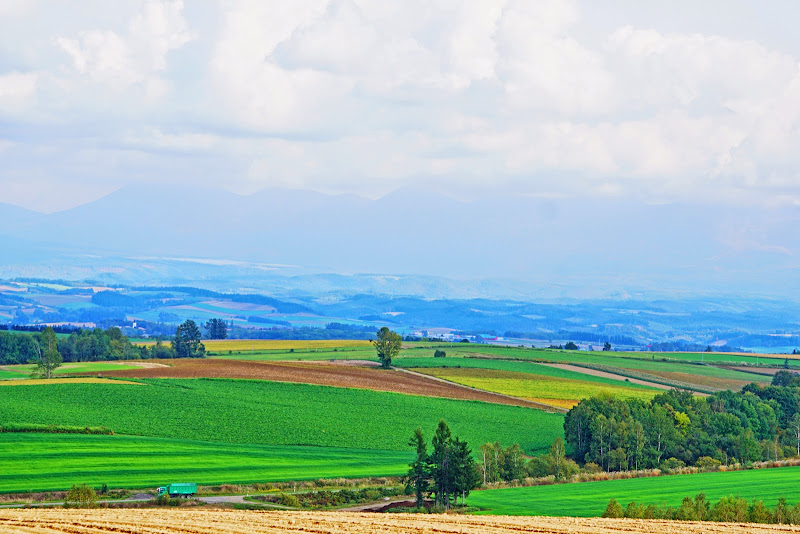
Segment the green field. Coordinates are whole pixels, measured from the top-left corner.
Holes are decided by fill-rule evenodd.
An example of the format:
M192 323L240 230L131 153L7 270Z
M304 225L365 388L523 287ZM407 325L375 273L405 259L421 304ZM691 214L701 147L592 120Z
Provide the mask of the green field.
M800 467L781 468L726 472L719 472L607 481L503 489L473 492L468 499L468 504L484 509L483 513L498 515L537 515L590 517L601 515L612 497L625 507L630 501L647 504L678 506L684 496L692 496L703 491L711 501L733 494L749 500L762 498L767 506L773 507L782 496L791 504L800 502Z
M53 371L53 375L62 375L76 373L94 373L117 370L135 369L139 367L135 365L126 365L121 362L73 362L71 363L64 363ZM27 378L35 369L36 365L12 365L3 367L16 375L9 378L18 378L17 374ZM0 378L4 378L2 369L0 369Z
M449 423L454 433L467 440L474 448L487 441L499 441L504 444L518 443L530 453L545 450L556 436L563 435L563 417L528 408L355 389L249 380L205 379L149 379L138 381L146 385L102 384L59 384L6 388L0 398L0 422L55 424L82 426L105 426L120 434L222 442L279 445L305 445L406 451L409 438L418 425L429 435L442 417Z
M0 369L0 380L11 379L18 379L27 378L30 376L30 372L25 373L20 371L13 370L9 370L5 369Z
M124 436L107 436L60 434L0 434L0 492L48 491L67 488L74 484L86 483L95 487L105 483L113 487L138 488L155 486L175 481L190 480L200 484L245 483L340 477L360 477L374 475L400 475L406 472L412 455L410 451L367 450L318 447L253 445Z
M0 433L0 492L62 488L81 482L104 483L114 486L147 486L182 477L203 483L246 482L346 476L386 476L403 474L411 454L407 442L418 425L429 439L440 418L444 418L454 432L477 450L481 443L499 441L507 446L518 441L528 453L544 452L556 436L563 435L563 417L528 408L342 388L250 380L204 379L147 379L135 384L49 384L4 388L0 400L0 423L27 423L109 427L116 436Z

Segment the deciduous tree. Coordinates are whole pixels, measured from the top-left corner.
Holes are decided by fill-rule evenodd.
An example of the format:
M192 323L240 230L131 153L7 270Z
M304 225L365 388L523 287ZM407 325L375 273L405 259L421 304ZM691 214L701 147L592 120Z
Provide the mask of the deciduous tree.
M379 359L383 368L390 368L392 359L398 355L402 344L402 339L400 335L392 331L387 327L382 327L377 333L377 339L372 342L375 347Z
M57 348L57 339L54 331L51 327L47 327L40 333L34 339L38 356L36 362L36 368L33 374L40 377L48 379L52 377L52 372L61 365L63 361L62 357Z

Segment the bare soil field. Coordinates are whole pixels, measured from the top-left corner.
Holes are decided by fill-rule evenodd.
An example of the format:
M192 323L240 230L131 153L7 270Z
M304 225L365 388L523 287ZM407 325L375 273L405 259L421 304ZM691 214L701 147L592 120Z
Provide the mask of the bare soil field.
M355 366L350 362L274 362L210 359L172 359L170 367L149 368L107 371L99 373L106 377L143 378L230 378L253 379L366 389L465 400L476 400L486 402L535 408L542 408L541 404L475 389L409 372Z
M449 533L474 534L508 534L524 532L534 532L546 534L570 534L671 533L684 534L749 532L754 534L780 532L800 532L800 527L783 525L735 524L621 519L435 515L326 512L252 511L173 510L153 509L141 510L107 509L85 510L18 510L0 510L0 531L13 534L46 533L97 534L111 532L153 534L272 533L362 534L379 532L389 534Z

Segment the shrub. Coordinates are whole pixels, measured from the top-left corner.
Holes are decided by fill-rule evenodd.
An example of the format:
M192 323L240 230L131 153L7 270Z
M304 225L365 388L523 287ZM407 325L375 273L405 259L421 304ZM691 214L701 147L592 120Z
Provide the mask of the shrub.
M299 499L295 495L282 493L279 496L279 503L285 506L299 508L301 505Z
M435 349L434 356L436 358L442 358L446 357L446 352L443 350L437 349L436 351Z
M762 500L755 500L750 507L749 514L751 523L773 523L773 515L764 504Z
M704 456L697 459L696 466L704 470L709 471L718 469L722 463L720 461L714 458L708 456Z
M713 521L732 522L746 522L749 518L749 506L746 500L735 496L722 497L711 509L711 518Z
M675 512L675 519L683 521L694 521L698 520L697 514L695 509L694 502L691 497L687 496L683 498L681 505L680 505Z
M583 471L587 473L594 474L600 473L603 471L601 467L596 463L592 462L588 462L583 466Z
M644 519L660 519L664 517L664 512L651 503L644 509L642 517Z
M79 486L73 484L72 488L68 491L64 503L64 508L94 508L96 505L97 495L94 489L84 483Z
M629 518L640 519L644 518L645 511L645 507L636 503L635 501L631 501L626 508L624 512L624 517Z
M624 517L624 512L620 504L616 500L612 498L609 502L607 507L603 513L601 517L606 518L620 518Z
M685 467L685 462L682 461L673 457L668 458L670 459L665 460L661 463L659 467L663 473L668 474L677 469Z
M774 523L783 524L788 523L790 519L789 516L789 510L787 506L786 499L782 497L779 500L774 512Z

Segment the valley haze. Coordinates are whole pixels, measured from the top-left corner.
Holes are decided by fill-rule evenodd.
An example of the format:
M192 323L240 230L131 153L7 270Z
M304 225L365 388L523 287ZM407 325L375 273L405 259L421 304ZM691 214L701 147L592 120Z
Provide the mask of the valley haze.
M771 352L791 352L800 342L800 328L793 293L800 285L792 251L799 246L797 209L738 208L701 204L645 204L619 200L580 198L541 198L496 194L468 201L406 188L378 199L276 188L245 196L214 189L129 186L100 199L65 211L43 214L8 205L0 205L0 236L3 278L65 280L130 286L193 286L225 293L264 294L306 305L322 318L402 327L406 333L441 329L501 336L508 333L554 342L623 336L628 347L640 349L654 343L672 342ZM205 318L189 314L174 319Z

